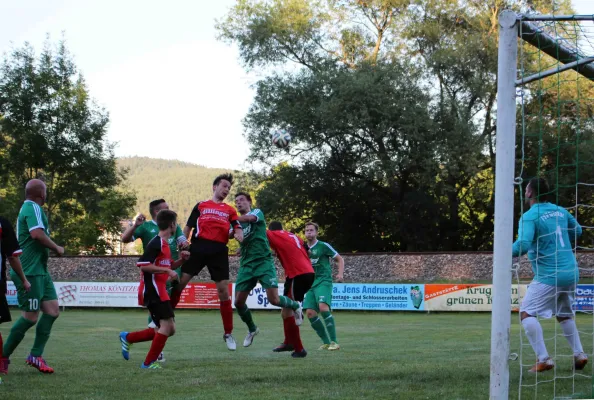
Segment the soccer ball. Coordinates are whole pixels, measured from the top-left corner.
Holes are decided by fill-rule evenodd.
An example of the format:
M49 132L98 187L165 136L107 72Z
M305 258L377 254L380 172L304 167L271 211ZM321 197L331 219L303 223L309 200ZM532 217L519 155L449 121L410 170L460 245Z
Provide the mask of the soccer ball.
M276 130L272 135L272 143L279 148L284 148L288 146L291 140L291 135L285 130Z

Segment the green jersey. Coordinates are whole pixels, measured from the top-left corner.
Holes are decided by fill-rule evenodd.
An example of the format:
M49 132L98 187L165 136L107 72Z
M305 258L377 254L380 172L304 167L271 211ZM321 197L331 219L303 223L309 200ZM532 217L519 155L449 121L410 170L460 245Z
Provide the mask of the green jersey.
M309 249L308 253L315 273L315 280L313 286L325 282L332 283L332 267L330 259L332 259L338 256L338 252L328 243L320 241L316 241Z
M32 238L30 232L36 229L43 229L46 235L50 236L47 217L43 209L36 203L26 199L20 210L17 221L17 235L20 246L23 252L20 259L24 273L28 276L47 275L47 264L49 256L49 249L44 246L38 241Z
M145 251L148 244L159 233L159 229L155 221L151 220L145 222L136 228L134 232L133 240L140 239L143 246L143 251ZM182 231L181 227L177 224L176 233L167 240L171 251L171 256L174 261L179 259L178 246L184 244L187 240Z
M240 264L242 267L248 265L253 262L271 258L270 245L266 233L266 224L264 215L260 209L254 209L247 214L256 216L256 222L241 223L244 238L240 245L241 251Z

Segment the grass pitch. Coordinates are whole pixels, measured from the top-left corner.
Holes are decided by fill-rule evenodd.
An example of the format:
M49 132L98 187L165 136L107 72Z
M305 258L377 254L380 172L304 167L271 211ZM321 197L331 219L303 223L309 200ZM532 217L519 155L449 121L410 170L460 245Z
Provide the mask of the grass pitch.
M282 340L282 323L278 312L254 312L254 318L261 331L250 348L241 347L246 328L236 315L234 335L239 349L233 353L227 350L222 338L222 324L218 311L177 311L177 334L168 341L165 351L167 361L162 370L143 370L139 369L150 343L134 344L130 362L121 358L118 332L137 330L146 327L146 312L141 310L110 311L66 310L56 322L44 356L57 373L45 376L23 363L33 341L33 328L11 358L10 372L0 387L0 399L255 399L475 399L488 398L489 374L490 314L453 314L336 312L337 333L342 349L338 352L316 351L321 343L306 320L302 326L302 339L309 353L306 359L292 359L289 353L274 353L270 350ZM522 388L522 399L562 397L581 392L581 398L590 398L592 393L591 365L587 366L583 377L561 379L572 374L570 357L557 357L557 371L539 375L539 381L556 377L555 381ZM586 351L592 355L592 316L581 316L578 321ZM519 361L510 361L510 398L517 398L520 372ZM518 352L520 327L514 316L512 351ZM557 340L557 354L570 354L570 349L561 335ZM545 337L551 338L555 332L553 323L545 323ZM528 347L524 351L524 363L533 362L533 352ZM9 332L10 324L1 324L0 329L5 339ZM535 383L535 377L524 377L523 384ZM549 352L554 353L554 341L547 341ZM19 313L13 310L13 320Z

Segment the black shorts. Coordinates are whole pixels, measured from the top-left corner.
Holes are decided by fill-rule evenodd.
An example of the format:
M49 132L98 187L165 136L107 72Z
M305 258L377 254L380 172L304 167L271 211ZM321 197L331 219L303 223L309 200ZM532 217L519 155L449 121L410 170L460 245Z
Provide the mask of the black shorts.
M315 273L307 273L296 276L293 278L287 278L285 282L284 287L283 295L289 297L293 300L303 302L306 292L310 290L315 278Z
M227 246L219 243L212 245L208 242L204 243L199 241L197 245L192 245L190 259L183 264L182 268L182 272L194 276L199 274L202 269L206 266L213 281L217 282L229 280L229 256Z
M165 301L156 300L154 301L145 301L145 305L148 309L152 320L158 328L160 325L160 321L168 319L175 317L173 308L169 300Z
M11 321L11 315L10 310L8 306L7 300L4 294L0 294L0 324Z

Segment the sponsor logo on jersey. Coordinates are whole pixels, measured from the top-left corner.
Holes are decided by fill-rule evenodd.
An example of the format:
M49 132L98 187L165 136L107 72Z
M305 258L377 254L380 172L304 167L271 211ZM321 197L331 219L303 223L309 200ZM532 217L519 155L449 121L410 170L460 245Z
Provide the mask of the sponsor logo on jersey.
M159 261L159 265L162 266L170 267L171 265L171 260L169 259L163 259Z

